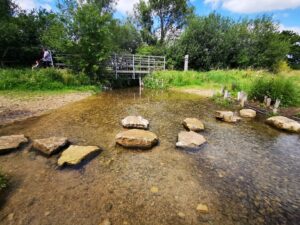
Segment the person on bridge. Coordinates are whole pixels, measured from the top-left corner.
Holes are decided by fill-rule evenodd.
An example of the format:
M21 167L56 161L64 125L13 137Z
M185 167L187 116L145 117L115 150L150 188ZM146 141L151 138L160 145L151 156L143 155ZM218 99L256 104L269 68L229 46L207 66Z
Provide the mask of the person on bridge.
M45 48L43 48L43 58L41 59L42 65L44 68L49 67L52 65L52 58L51 54L49 50Z

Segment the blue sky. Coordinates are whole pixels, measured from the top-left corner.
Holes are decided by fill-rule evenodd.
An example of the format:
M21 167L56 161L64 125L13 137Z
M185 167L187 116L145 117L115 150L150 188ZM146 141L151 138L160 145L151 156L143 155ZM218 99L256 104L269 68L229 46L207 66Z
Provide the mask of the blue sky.
M197 15L206 15L214 11L226 16L229 16L236 19L245 17L252 18L258 16L262 14L267 14L272 15L274 19L280 23L282 29L288 29L296 31L300 34L300 0L191 0L191 4L195 6ZM56 0L13 0L17 3L24 9L29 9L42 7L48 9L55 9ZM132 13L132 9L134 4L140 0L117 0L118 2L116 6L116 16L120 18L125 18L128 13Z

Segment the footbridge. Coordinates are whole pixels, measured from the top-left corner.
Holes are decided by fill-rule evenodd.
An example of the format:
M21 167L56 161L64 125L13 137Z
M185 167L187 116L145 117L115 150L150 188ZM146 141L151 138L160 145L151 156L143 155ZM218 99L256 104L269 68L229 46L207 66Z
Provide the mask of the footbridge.
M105 67L109 75L115 76L116 79L122 78L131 79L139 79L144 76L153 72L154 71L160 71L166 69L166 58L163 56L151 56L128 54L113 54L103 66ZM74 55L53 54L53 63L54 67L58 67L62 68L71 67L71 66L64 62L70 61L71 58L74 59Z

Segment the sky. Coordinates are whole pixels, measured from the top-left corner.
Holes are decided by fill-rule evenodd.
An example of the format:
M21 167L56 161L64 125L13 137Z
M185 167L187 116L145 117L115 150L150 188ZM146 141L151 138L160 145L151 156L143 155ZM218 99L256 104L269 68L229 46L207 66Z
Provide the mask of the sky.
M221 14L225 16L229 16L235 19L243 18L245 17L250 18L254 18L260 15L265 14L271 15L280 25L280 29L285 29L292 30L300 34L300 0L190 0L191 4L195 6L196 12L199 15L207 15L212 12L216 12ZM48 10L55 10L55 7L57 0L14 0L20 7L24 9L29 10L33 8L44 8ZM126 18L127 15L132 13L133 7L139 0L117 0L116 11L115 16L119 18Z

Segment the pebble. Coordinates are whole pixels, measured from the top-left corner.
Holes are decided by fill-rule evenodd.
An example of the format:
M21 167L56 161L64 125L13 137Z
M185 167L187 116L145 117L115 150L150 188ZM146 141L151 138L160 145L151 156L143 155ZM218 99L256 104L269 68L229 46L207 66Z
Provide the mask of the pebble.
M48 216L52 213L48 211L46 212L45 213L45 214L43 215Z
M203 204L198 204L196 209L198 209L196 210L202 213L208 213L208 209L207 205Z
M154 186L153 186L150 191L153 193L158 193L159 191L158 187Z
M11 221L12 221L14 217L14 213L10 213L8 216L8 220Z
M99 224L100 225L111 225L111 223L109 219L106 219Z
M177 215L182 218L186 217L185 216L185 214L181 212L180 211Z

